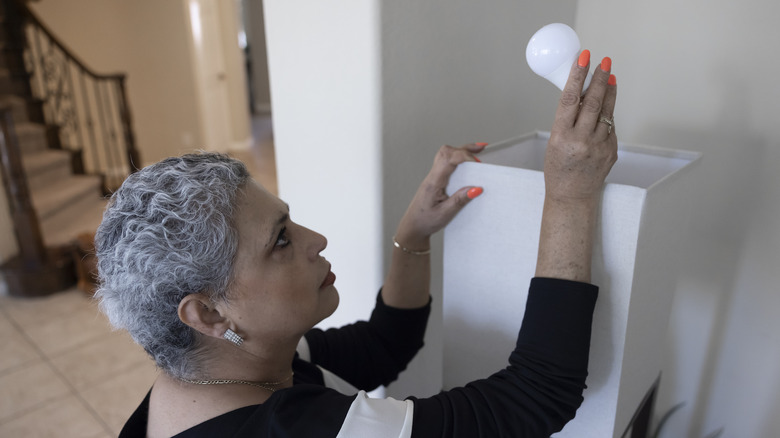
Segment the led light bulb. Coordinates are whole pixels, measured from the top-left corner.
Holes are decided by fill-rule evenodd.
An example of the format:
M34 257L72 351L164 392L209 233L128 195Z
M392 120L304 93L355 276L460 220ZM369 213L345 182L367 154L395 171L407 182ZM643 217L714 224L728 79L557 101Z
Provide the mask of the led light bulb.
M545 26L538 30L531 38L526 49L526 59L529 66L537 75L541 76L563 90L569 75L572 65L580 54L580 41L575 31L566 24L554 23ZM592 74L588 73L583 88L583 94L590 83Z

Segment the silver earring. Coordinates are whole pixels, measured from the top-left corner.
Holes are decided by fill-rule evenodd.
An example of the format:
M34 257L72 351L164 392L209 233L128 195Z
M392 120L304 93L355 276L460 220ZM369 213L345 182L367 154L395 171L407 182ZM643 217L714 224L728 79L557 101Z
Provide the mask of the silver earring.
M233 343L237 346L240 346L243 342L243 338L230 329L227 329L223 336L225 339Z

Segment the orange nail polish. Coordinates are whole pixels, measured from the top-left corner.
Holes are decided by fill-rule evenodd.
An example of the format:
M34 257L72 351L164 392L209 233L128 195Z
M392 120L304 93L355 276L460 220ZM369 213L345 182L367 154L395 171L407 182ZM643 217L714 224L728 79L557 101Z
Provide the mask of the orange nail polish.
M482 142L475 142L477 143L473 143L477 146L483 147L488 145L488 143Z
M608 84L612 86L615 86L616 84L616 76L613 74L611 74L608 80Z
M586 49L580 53L578 60L578 66L581 67L586 67L588 64L590 60L590 51Z
M479 196L483 193L483 189L480 187L473 187L467 191L467 196L469 199L473 199Z
M475 156L473 157L476 162L481 163L481 160L477 157Z
M608 57L604 57L601 63L601 69L605 72L609 72L611 69L612 60Z

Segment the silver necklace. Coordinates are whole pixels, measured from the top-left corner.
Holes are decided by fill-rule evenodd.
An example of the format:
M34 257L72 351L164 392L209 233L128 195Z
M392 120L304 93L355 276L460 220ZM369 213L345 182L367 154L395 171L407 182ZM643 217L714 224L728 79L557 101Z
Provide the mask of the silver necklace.
M293 377L294 373L292 373L285 379L275 382L259 382L235 379L224 379L202 380L194 380L181 378L180 380L187 383L199 385L213 385L236 384L243 384L262 388L272 392L276 390L275 386L285 383Z

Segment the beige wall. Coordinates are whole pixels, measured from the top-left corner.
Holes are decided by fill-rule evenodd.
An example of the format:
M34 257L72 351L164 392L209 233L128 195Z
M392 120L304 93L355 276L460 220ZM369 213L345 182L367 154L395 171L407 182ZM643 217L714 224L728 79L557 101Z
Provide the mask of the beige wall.
M776 49L780 36L780 4L762 0L658 0L650 2L617 2L609 0L579 0L576 25L584 45L597 57L611 55L619 89L616 119L618 134L623 141L694 150L704 153L696 197L691 200L694 221L682 265L683 273L671 319L667 365L664 370L659 406L660 412L681 401L687 404L673 417L662 437L702 437L723 426L727 437L775 437L780 429L780 298L780 177L780 133L777 128L780 100L777 76L780 64Z
M230 123L230 134L231 140L230 149L248 149L252 143L249 112L249 92L244 57L241 49L238 44L238 35L241 16L240 18L239 0L218 0L221 36L227 81L229 107L231 112L229 119Z
M92 0L40 0L29 4L36 14L84 63L98 73L127 73L128 97L136 135L136 143L144 165L152 163L166 157L200 149L209 149L204 143L203 127L199 120L199 106L196 76L194 70L189 11L185 0L118 0L114 1ZM238 15L235 2L219 1L221 37L225 59L230 111L230 135L232 148L246 148L251 140L245 72L236 37ZM8 215L8 206L3 192L0 196L0 261L6 260L17 252L15 239Z
M180 154L194 149L205 148L202 125L199 121L198 85L194 70L189 11L185 0L126 0L109 2L98 0L74 0L66 2L51 0L43 0L32 4L41 19L90 66L100 72L126 72L128 76L128 90L138 146L145 165L168 156ZM236 40L238 13L234 2L221 0L218 4L231 112L230 127L231 146L245 147L250 139L246 83L241 56Z
M192 71L188 12L183 1L125 0L108 2L99 0L72 0L65 2L54 0L43 0L31 4L42 20L90 67L99 72L124 72L128 74L127 84L137 143L144 165L202 146L201 129L198 122L194 75Z

